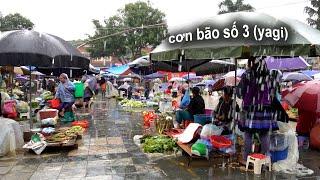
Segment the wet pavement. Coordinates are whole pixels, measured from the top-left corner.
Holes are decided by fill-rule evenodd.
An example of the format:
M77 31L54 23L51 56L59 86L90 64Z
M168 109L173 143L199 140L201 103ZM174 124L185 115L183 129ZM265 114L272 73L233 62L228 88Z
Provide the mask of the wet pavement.
M134 135L141 135L143 131L142 126L141 113L122 112L114 99L103 101L96 101L93 106L91 114L87 117L88 114L79 112L77 116L83 116L90 120L90 127L79 142L79 149L66 148L59 150L48 149L40 155L36 155L31 152L19 152L15 155L0 158L0 180L55 179L92 179L96 180L101 179L238 179L320 179L320 151L309 151L301 152L301 162L316 172L310 177L300 178L292 175L264 172L259 176L254 176L252 172L246 172L242 170L233 168L221 167L221 164L226 161L221 158L214 158L209 161L201 159L193 160L189 167L187 158L180 153L176 154L145 154L133 141Z

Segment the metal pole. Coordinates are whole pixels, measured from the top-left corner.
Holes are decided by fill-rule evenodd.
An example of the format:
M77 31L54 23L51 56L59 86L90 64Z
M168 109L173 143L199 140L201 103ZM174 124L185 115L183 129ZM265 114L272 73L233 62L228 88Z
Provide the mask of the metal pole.
M235 117L236 119L236 109L237 105L236 101L237 95L236 96L237 92L237 58L234 59L235 65L235 77L234 81L235 79L234 94L233 109L233 125L232 130L233 134L235 131L236 121Z
M29 89L29 94L30 102L29 100L30 104L29 106L30 113L29 111L30 121L29 119L30 123L30 127L32 130L33 126L32 113L32 97L31 88L32 90L31 86L32 82L31 78L32 70L30 65L29 67L30 71L30 75L29 84L30 82Z

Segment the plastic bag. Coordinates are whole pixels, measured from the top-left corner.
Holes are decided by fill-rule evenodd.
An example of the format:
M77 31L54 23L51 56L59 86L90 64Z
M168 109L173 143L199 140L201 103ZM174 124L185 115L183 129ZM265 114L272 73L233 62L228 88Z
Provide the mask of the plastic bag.
M198 140L197 142L192 145L191 149L191 153L196 155L198 156L202 156L207 158L208 160L208 154L209 154L207 146L202 142Z
M8 100L4 102L3 110L3 114L8 114L6 115L16 113L16 109L15 108L16 104L15 100Z
M223 129L215 125L211 124L207 124L203 126L200 136L203 139L211 139L209 138L213 135L221 135L221 134L223 130Z
M29 111L29 107L28 103L23 101L19 101L17 104L17 111L20 113L25 113Z
M1 128L0 135L0 156L3 156L9 153L9 152L13 152L17 149L21 148L24 142L23 139L23 133L21 128L19 124L15 121L11 119L4 118L0 118L0 130Z
M185 95L184 95L180 104L180 108L183 109L184 109L189 105L191 100L190 95L190 94L189 90L186 90Z
M57 124L57 118L45 118L47 119L42 119L41 122L42 125L53 125L53 126Z

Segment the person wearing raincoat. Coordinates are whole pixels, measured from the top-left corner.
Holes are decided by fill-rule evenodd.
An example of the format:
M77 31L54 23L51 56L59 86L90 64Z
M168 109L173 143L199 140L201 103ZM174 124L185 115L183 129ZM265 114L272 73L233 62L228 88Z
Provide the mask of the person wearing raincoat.
M238 97L243 99L242 110L238 124L239 129L244 133L244 139L245 143L244 148L243 159L242 163L246 162L248 156L251 152L252 147L253 143L253 135L258 134L261 141L261 153L269 155L270 135L271 130L277 130L278 126L276 120L272 117L274 117L274 111L272 105L272 101L275 95L271 94L272 85L269 79L270 72L267 68L265 60L261 59L257 59L254 57L250 57L248 60L248 68L242 76L239 85L238 93Z
M64 112L67 111L71 110L72 106L73 105L75 101L74 94L75 88L74 84L70 81L67 75L68 74L62 73L59 77L60 83L57 88L55 98L59 99L61 103L58 109L60 112L59 111L60 116L64 116Z
M88 75L84 75L82 79L82 82L84 82L85 89L84 92L84 107L89 107L90 102L91 98L95 95L97 83L97 81L95 77L92 77Z

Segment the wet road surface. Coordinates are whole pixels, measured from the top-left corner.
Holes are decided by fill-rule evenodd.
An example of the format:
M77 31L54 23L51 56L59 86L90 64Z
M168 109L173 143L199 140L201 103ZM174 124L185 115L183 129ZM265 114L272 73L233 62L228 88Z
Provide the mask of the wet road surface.
M92 179L96 180L101 179L238 179L299 179L293 175L264 172L259 176L254 176L252 172L247 172L237 169L225 167L221 168L222 159L220 158L208 161L201 159L193 160L190 166L187 166L187 158L180 153L176 154L144 154L140 148L133 143L133 135L141 135L143 131L142 126L141 113L133 113L121 111L115 100L113 99L104 101L96 101L93 106L91 114L79 112L77 116L82 116L90 120L90 127L79 142L78 149L47 150L40 155L36 155L30 152L19 152L14 156L7 156L0 159L0 180L55 179ZM301 179L320 179L320 153L316 151L309 151L301 152L300 159L303 164L316 172L312 177L298 178Z

